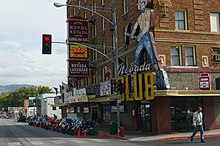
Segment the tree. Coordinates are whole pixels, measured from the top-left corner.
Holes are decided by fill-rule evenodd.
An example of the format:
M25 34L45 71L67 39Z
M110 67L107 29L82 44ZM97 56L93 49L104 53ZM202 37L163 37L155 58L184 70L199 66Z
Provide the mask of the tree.
M30 87L23 87L14 91L9 93L5 93L1 95L0 96L0 109L7 107L16 107L23 106L23 103L24 99L28 99L30 97L35 97L39 95L40 94L45 93L49 93L53 90L46 86L32 86Z

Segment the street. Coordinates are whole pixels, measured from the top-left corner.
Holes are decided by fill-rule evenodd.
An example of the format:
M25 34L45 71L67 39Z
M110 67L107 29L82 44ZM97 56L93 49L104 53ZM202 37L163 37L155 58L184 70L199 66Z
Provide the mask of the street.
M14 122L14 120L10 119L0 119L0 146L36 146L34 145L41 146L39 145L54 146L58 145L67 146L101 146L106 145L111 146L116 145L125 146L136 146L138 145L134 143L130 143L118 140L112 139L107 139L95 137L91 138L77 138L76 136L72 136L55 132L52 131L34 127L33 126L29 126L28 123L22 123Z
M51 146L61 145L64 146L104 146L102 145L109 146L116 146L114 145L123 146L143 146L141 145L148 146L160 146L165 145L170 146L184 146L188 145L193 146L201 145L201 144L199 140L200 139L195 139L193 143L190 142L189 139L180 140L166 141L134 141L124 140L126 141L115 139L111 139L95 137L81 138L77 138L76 136L72 136L55 132L52 131L34 127L33 126L29 126L28 123L18 123L11 119L0 119L0 146L31 146L29 145L36 146L44 145ZM202 145L210 145L215 146L219 145L220 141L220 137L214 137L210 138L206 138L207 143L203 144Z

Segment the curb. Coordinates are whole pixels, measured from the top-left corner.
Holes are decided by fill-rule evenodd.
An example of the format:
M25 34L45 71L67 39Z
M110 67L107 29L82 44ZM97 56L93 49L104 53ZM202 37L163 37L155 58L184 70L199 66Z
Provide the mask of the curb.
M176 140L187 139L191 137L189 136L178 136L174 137L170 137L158 139L164 141L169 141ZM204 137L220 137L220 134L205 134ZM200 138L200 136L198 135L193 138Z
M115 135L104 134L105 137L110 138L124 140L130 140L127 138Z

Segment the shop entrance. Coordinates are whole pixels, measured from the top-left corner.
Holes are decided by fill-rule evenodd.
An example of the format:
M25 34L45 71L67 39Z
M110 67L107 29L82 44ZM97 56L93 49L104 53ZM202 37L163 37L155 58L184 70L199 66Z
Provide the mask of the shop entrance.
M151 111L150 104L149 102L147 103L141 103L139 107L139 130L145 132L151 132Z
M177 98L172 98L171 103L171 109L170 107L171 113L172 131L181 132L185 132L192 131L193 129L192 122L193 118L193 114L196 110L198 106L201 106L201 98L195 97L187 97L181 98L175 97Z
M94 121L98 122L98 106L92 106L91 109L91 119Z

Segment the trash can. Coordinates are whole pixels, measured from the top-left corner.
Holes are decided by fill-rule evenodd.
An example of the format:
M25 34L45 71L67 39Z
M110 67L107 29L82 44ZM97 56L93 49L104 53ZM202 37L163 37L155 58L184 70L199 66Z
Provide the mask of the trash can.
M110 126L110 130L109 130L111 135L117 135L117 123L113 121L111 121L109 128Z

